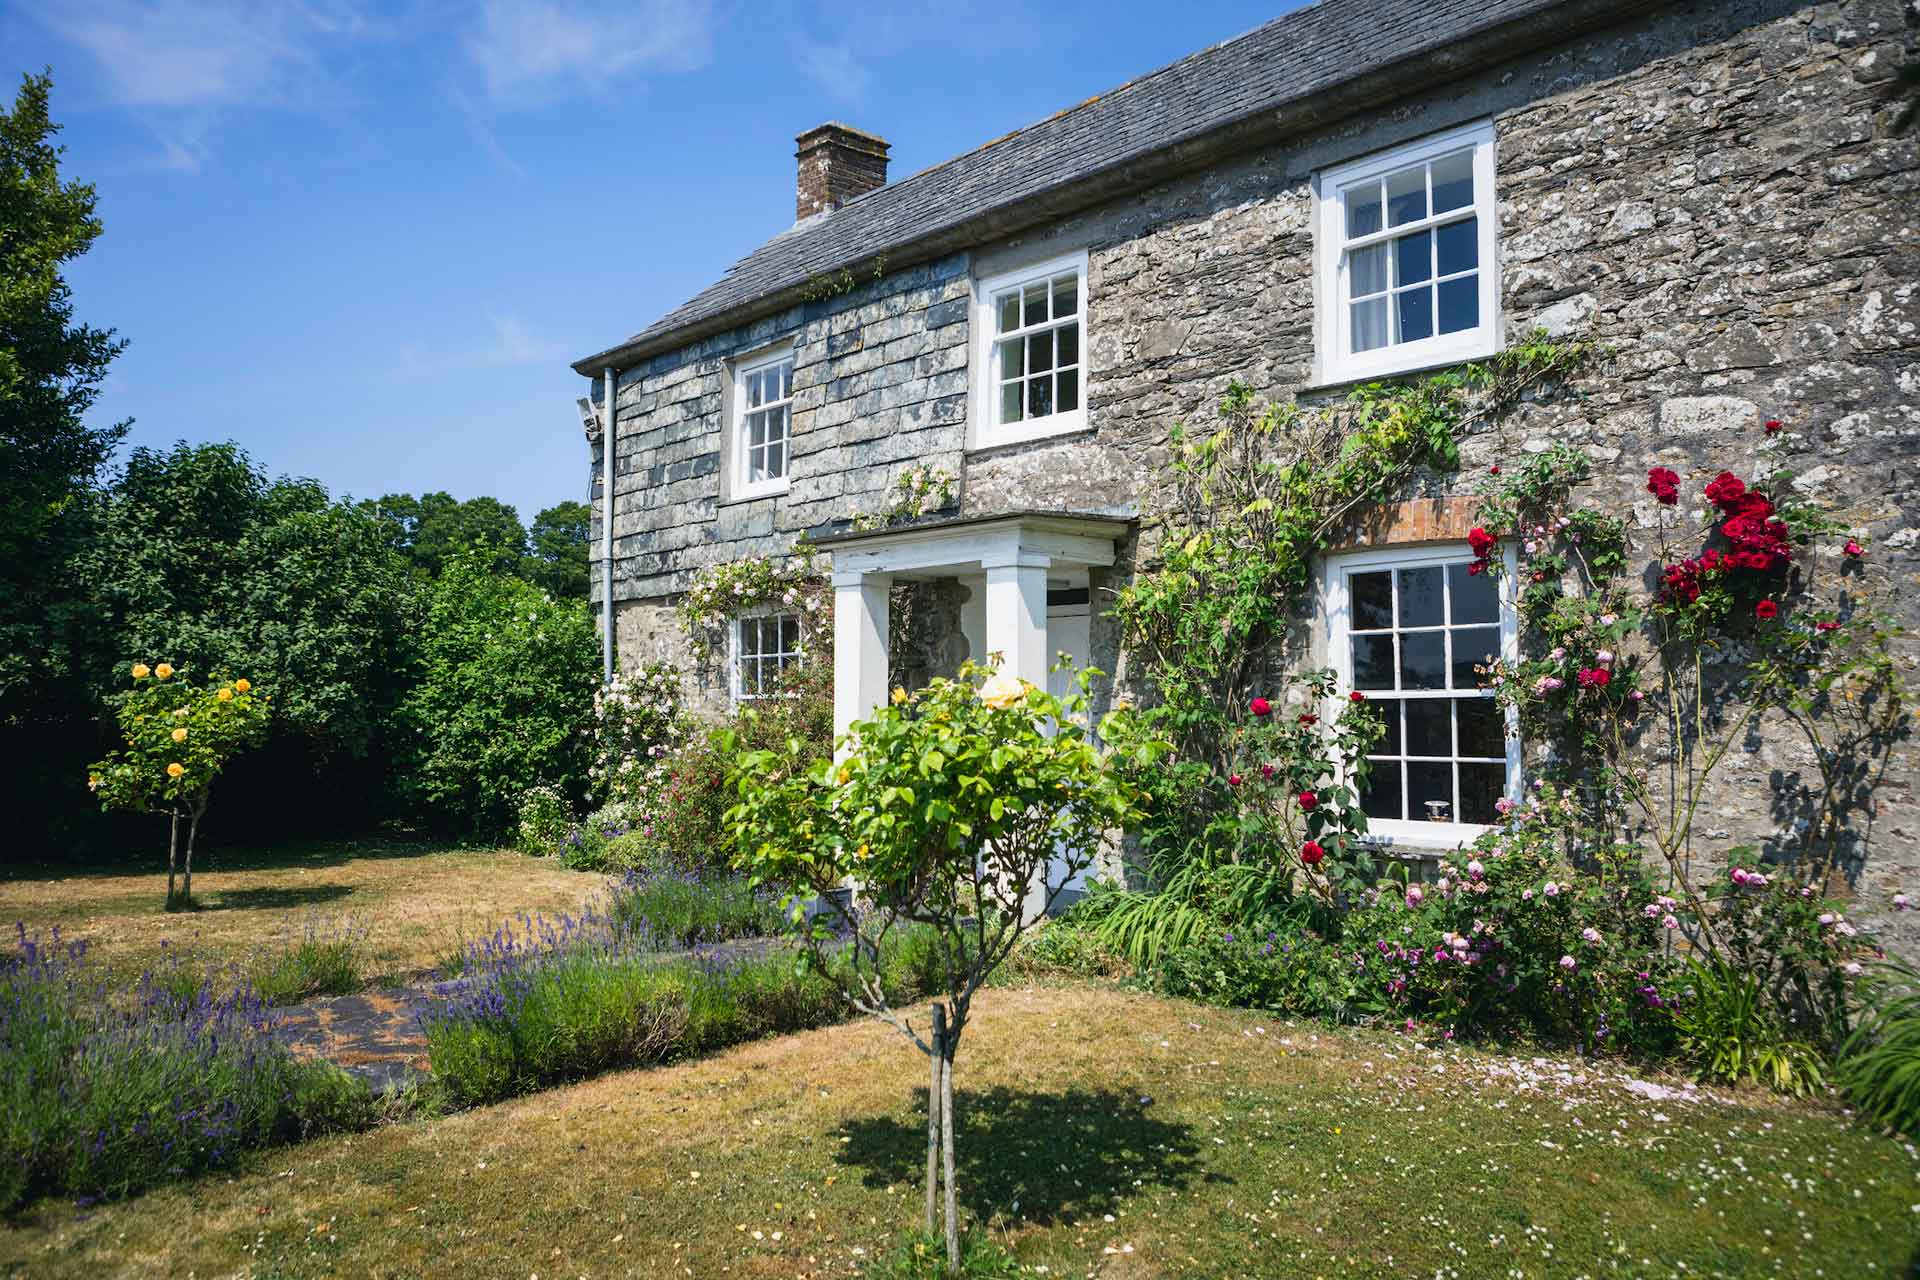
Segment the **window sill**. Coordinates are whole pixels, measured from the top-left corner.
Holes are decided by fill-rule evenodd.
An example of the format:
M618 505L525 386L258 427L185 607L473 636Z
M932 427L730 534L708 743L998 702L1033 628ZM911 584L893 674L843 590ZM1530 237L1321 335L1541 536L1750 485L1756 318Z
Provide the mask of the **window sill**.
M790 485L784 483L778 486L746 491L724 496L716 503L716 507L726 507L776 498L789 493Z
M967 448L968 453L981 453L1013 446L1053 440L1086 432L1090 429L1084 409L1021 423L1011 428L999 428L969 438Z
M1382 820L1370 824L1368 832L1361 839L1371 846L1399 853L1416 854L1429 857L1457 851L1468 846L1493 827L1470 824L1446 823L1428 823Z
M1371 383L1388 382L1443 370L1497 355L1501 349L1499 342L1484 342L1454 352L1435 352L1431 355L1414 358L1405 365L1392 365L1373 370L1352 371L1342 368L1323 375L1317 370L1311 380L1299 389L1305 393L1345 391Z

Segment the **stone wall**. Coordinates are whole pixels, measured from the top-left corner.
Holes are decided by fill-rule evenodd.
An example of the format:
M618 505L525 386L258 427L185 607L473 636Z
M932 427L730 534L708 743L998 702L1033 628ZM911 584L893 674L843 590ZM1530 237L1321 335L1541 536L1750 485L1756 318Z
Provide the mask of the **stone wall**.
M1673 466L1690 492L1722 466L1746 465L1760 420L1780 417L1801 433L1796 468L1869 543L1868 584L1901 589L1910 629L1920 618L1920 407L1920 229L1920 132L1893 137L1887 85L1915 41L1914 17L1894 0L1808 6L1779 0L1683 5L1458 83L1432 86L1394 105L959 257L904 273L637 369L622 379L619 576L623 618L707 562L780 547L796 532L876 501L892 467L927 460L962 473L966 514L1031 507L1136 513L1174 421L1204 422L1232 378L1276 398L1339 394L1312 386L1314 293L1310 180L1315 169L1478 118L1496 120L1500 275L1509 338L1536 326L1600 338L1615 354L1579 400L1528 405L1496 435L1466 441L1468 470L1559 438L1585 448L1602 478L1587 496L1650 523L1652 502L1639 486L1647 465ZM965 456L967 280L1073 249L1089 251L1087 431ZM721 383L727 359L791 331L802 350L792 495L733 509L716 505ZM1774 782L1804 768L1781 735L1763 729L1726 774L1698 828L1709 846L1777 837L1765 800ZM1858 881L1863 903L1884 902L1894 887L1920 887L1920 829L1910 748L1901 747L1880 794L1872 860ZM1116 635L1096 634L1095 664L1125 671Z

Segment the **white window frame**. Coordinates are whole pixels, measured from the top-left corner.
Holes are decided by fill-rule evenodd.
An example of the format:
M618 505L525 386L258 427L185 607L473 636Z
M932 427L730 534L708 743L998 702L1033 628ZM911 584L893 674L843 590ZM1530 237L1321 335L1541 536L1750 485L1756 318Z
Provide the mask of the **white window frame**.
M1083 250L975 281L973 301L973 389L968 448L981 449L1046 438L1082 430L1086 427L1089 390L1088 299L1088 254ZM1078 274L1077 303L1079 392L1076 409L1002 425L997 421L1000 404L1000 377L995 305L997 297L1022 286L1070 273ZM1058 319L1049 319L1046 328L1058 327Z
M1501 346L1500 286L1497 253L1497 195L1495 187L1495 130L1492 120L1483 120L1319 172L1316 176L1316 382L1330 384L1394 375L1488 357ZM1352 349L1352 320L1348 297L1350 250L1387 242L1410 233L1460 220L1470 213L1477 218L1478 325L1471 329L1355 353ZM1432 215L1430 190L1428 217L1347 241L1346 188L1414 164L1427 162L1471 146L1474 199L1469 207ZM1391 327L1393 293L1388 294Z
M784 345L742 360L734 366L731 400L729 479L730 497L736 500L783 494L789 489L793 457L794 398L791 392L791 371L787 379L788 395L783 399L769 402L752 410L757 413L769 407L784 406L787 412L782 474L755 482L749 481L749 446L747 438L747 377L784 363L791 365L796 357L793 345Z
M1332 554L1323 558L1321 584L1326 607L1329 664L1337 674L1338 688L1322 710L1329 720L1341 710L1354 687L1350 639L1351 609L1347 581L1349 573L1470 563L1475 557L1465 544L1445 544L1388 547ZM1490 824L1368 818L1369 835L1388 838L1399 847L1452 849L1465 846L1492 828ZM1517 559L1512 543L1503 541L1497 550L1506 568L1499 581L1500 657L1511 664L1518 658ZM1509 708L1504 716L1507 779L1506 798L1519 802L1524 796L1523 751L1516 712ZM1459 698L1463 692L1457 689L1380 693L1380 698Z
M746 656L743 641L743 623L749 620L792 618L795 624L796 648L789 650L776 648L770 656L777 658L790 658L796 663L805 659L804 620L800 611L781 608L769 607L745 611L732 619L729 625L729 687L732 700L736 703L757 701L780 695L758 692L746 692L742 678ZM764 662L769 655L761 654L755 657Z

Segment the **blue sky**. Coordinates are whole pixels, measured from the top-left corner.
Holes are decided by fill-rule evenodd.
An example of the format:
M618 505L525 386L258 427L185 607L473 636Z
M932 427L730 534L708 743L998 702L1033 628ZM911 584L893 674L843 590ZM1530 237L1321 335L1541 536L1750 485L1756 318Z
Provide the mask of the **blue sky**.
M497 0L360 5L349 0L0 0L0 68L13 76L51 66L68 173L96 183L107 233L70 273L81 317L129 339L97 411L102 418L134 417L133 443L236 439L272 472L317 477L339 495L440 489L509 500L527 520L542 506L585 495L586 454L572 402L586 387L567 362L625 337L712 282L731 262L793 220L793 135L826 119L841 119L889 139L897 179L1269 19L1295 3L903 3L751 4L696 0Z

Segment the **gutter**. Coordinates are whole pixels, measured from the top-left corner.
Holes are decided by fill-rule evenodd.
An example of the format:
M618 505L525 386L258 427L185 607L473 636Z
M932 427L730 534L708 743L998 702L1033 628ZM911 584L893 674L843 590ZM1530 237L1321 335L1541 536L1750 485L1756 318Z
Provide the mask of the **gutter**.
M1571 0L1553 9L1531 13L1305 96L1279 101L1150 152L1128 157L1017 201L897 242L866 245L854 259L807 264L796 281L746 304L668 331L642 335L573 363L571 368L587 378L611 362L625 367L802 304L810 278L883 255L891 268L902 268L989 243L1133 193L1227 157L1341 121L1426 88L1492 67L1521 55L1665 7L1656 0Z
M603 680L610 684L615 676L614 581L614 522L616 479L617 421L617 375L613 366L604 367L604 403L602 483L603 514L602 561L602 624Z

